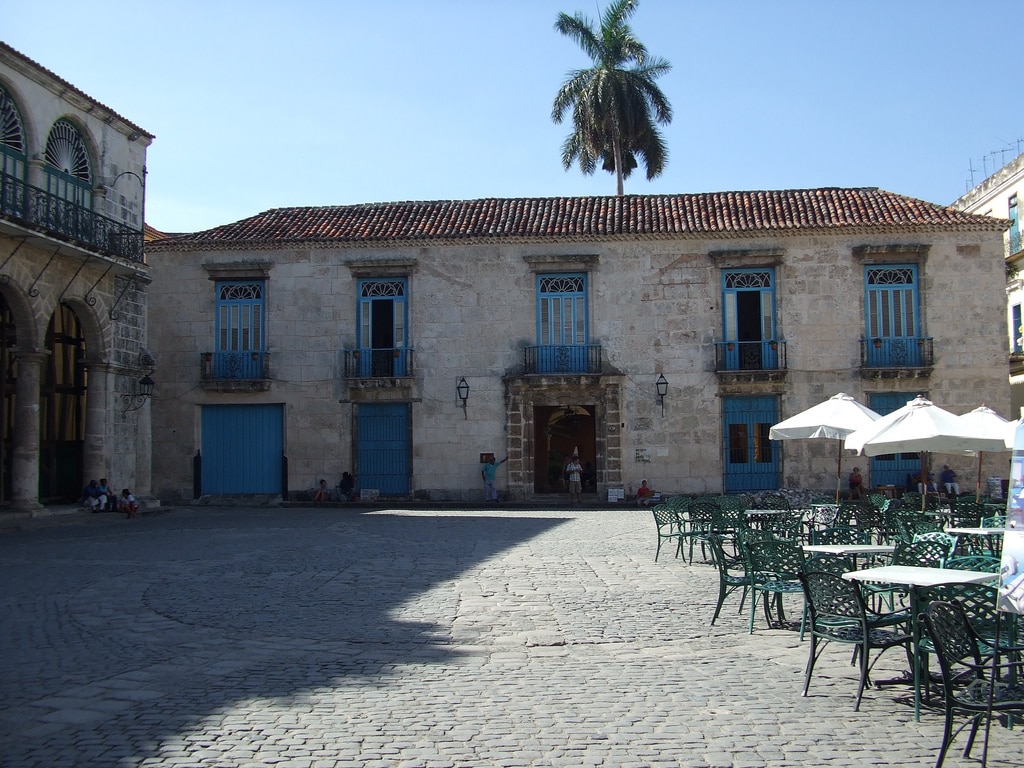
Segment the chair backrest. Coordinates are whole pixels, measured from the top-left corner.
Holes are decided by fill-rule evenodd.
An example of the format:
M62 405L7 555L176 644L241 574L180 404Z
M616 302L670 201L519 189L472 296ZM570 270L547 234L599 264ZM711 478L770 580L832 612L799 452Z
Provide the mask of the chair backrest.
M909 542L902 541L897 543L891 561L891 565L918 566L940 568L950 553L948 543L932 540Z
M825 526L834 526L836 523L836 519L838 512L838 506L833 502L816 503L818 505L812 507L811 515L811 519L814 524Z
M817 545L850 544L865 544L870 543L870 533L852 526L835 526L811 532L811 543Z
M904 492L901 498L904 508L920 510L922 509L922 503L921 494L915 490L909 490Z
M917 519L907 521L907 525L912 539L925 534L934 533L942 533L943 529L937 520L933 519Z
M857 528L873 532L882 530L884 526L884 514L881 508L872 507L863 507L858 510L854 520L854 524Z
M722 578L734 577L742 577L746 575L746 558L739 552L731 553L726 551L724 544L725 539L721 534L713 533L707 537L712 550L714 562Z
M665 504L659 504L651 508L655 522L660 532L662 528L669 527L676 528L679 523L679 516L676 510Z
M986 571L987 572L998 573L1001 563L1001 558L990 555L965 555L946 559L943 567L947 569L958 570Z
M979 527L985 510L983 505L972 500L965 500L961 497L956 499L956 503L951 512L951 522L954 527Z
M977 636L973 631L963 607L952 601L935 600L931 602L920 616L933 643L940 662L944 687L948 696L952 693L955 682L966 670L964 664L980 666L981 660Z
M947 553L944 560L952 555L958 539L954 535L939 531L926 531L926 532L914 534L913 542L926 541L936 541L944 544L947 548Z
M759 509L783 510L787 510L791 509L791 505L786 497L780 494L770 493L766 493L761 496L757 503Z
M711 500L701 498L691 501L687 510L687 518L692 530L710 530L714 514L719 511L717 505Z
M691 499L689 497L681 495L674 495L665 500L665 504L678 511L685 512L689 505Z
M737 495L720 495L715 497L715 501L721 510L728 510L745 511L747 507L744 497Z
M920 606L925 607L934 601L956 602L962 609L975 634L984 639L990 641L994 639L997 621L1002 620L1004 629L1010 632L1010 626L1005 619L1012 619L1012 615L1004 615L997 611L996 604L998 588L995 584L979 584L948 583L924 587L918 587L917 594Z
M777 538L795 541L801 539L801 534L803 515L803 511L799 510L789 510L779 515L770 517L762 523L763 527L773 532Z
M812 571L831 573L836 575L840 575L857 569L856 560L850 556L841 556L825 554L816 554L805 558L803 567L804 573Z
M1006 515L998 515L994 516L986 517L981 520L981 527L986 528L1002 528L1006 526Z
M745 512L741 509L726 509L716 508L712 513L711 530L715 532L733 532L747 527L747 518Z
M866 499L876 511L882 511L890 499L883 494L870 493L866 497Z
M792 541L777 539L762 541L749 541L745 543L749 558L748 562L751 570L763 574L773 574L778 578L784 580L796 580L803 569L803 550L801 545Z
M751 543L763 541L771 541L777 538L771 530L744 528L736 532L738 544L741 549L747 549Z
M823 571L806 571L799 576L811 614L812 630L819 620L842 619L862 622L866 622L866 612L864 600L859 587L853 582L845 580L838 574Z

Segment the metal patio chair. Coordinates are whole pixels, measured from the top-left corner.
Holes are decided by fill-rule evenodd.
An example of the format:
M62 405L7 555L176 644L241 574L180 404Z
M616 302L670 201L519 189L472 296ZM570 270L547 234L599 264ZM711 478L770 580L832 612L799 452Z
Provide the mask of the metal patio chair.
M675 555L678 559L682 549L683 539L682 520L676 510L665 504L660 504L652 507L652 511L656 526L657 534L657 546L655 559L656 563L663 545L666 541L676 541Z
M964 608L959 603L937 600L930 603L920 618L934 647L941 668L945 715L943 734L935 768L941 768L952 741L965 728L971 726L963 754L965 758L969 757L982 720L997 714L1011 714L1024 717L1024 662L1016 661L999 663L986 660L979 649L985 644L975 631ZM969 718L953 731L957 714L966 714ZM987 738L982 761L983 767L987 761Z
M864 690L870 683L870 670L884 652L892 647L903 647L910 658L911 636L902 622L894 621L891 614L880 614L869 610L860 589L856 583L844 580L840 575L818 571L809 571L799 576L808 607L810 643L803 693L807 697L815 665L824 648L831 642L853 645L860 672L855 711L859 711ZM871 651L879 652L871 661Z

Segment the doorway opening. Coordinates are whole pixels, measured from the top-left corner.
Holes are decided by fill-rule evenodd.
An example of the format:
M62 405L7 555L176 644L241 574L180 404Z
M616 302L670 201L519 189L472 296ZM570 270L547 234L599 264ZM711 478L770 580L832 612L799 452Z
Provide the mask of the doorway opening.
M595 422L595 411L593 406L568 404L556 406L534 406L535 444L534 493L568 493L568 481L564 468L574 451L578 453L580 462L583 466L582 487L584 493L596 493L597 461Z
M84 332L77 316L71 308L62 304L55 310L46 332L46 349L50 352L44 370L40 400L40 452L39 501L46 503L74 501L79 497L83 486L83 454L86 412L87 370L80 362L86 359L86 344Z

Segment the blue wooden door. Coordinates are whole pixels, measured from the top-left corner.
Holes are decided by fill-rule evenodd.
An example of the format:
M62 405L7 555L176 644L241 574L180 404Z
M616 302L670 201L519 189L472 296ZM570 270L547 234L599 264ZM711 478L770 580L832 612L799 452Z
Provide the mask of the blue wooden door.
M866 350L868 367L913 367L921 365L921 346L919 342L918 274L916 265L895 265L868 268L866 274L866 327L867 343Z
M407 496L410 488L410 412L408 403L383 403L379 404L359 404L357 412L357 481L360 489L377 489L381 495Z
M202 494L276 494L282 492L282 477L284 414L282 404L263 405L208 405L202 407Z
M770 426L778 422L776 397L723 397L724 477L724 489L726 493L775 489L779 488L780 470L776 446L769 438Z
M892 485L902 488L907 486L908 475L915 475L920 472L920 454L915 452L881 455L868 459L870 471L870 482L873 487L884 485ZM901 408L915 398L905 393L870 393L868 406L883 417Z
M727 270L723 275L723 333L725 344L725 370L775 370L778 365L775 325L775 308L772 270L760 269Z
M538 373L586 372L588 368L588 331L587 282L585 274L557 274L553 275L539 275L537 279L538 293L537 316L538 358Z

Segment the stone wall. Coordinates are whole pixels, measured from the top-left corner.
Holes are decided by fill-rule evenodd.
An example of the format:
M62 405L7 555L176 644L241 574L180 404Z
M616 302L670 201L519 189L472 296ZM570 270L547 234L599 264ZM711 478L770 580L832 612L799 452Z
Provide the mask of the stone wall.
M352 424L355 402L394 399L412 402L412 487L422 498L480 498L479 453L490 451L511 460L498 479L514 498L534 494L532 406L570 401L596 413L599 491L615 486L633 492L643 477L657 490L687 493L718 492L723 487L722 394L772 394L779 398L779 420L843 390L863 401L871 391L925 393L944 408L963 413L983 402L1009 417L1005 359L1002 253L998 235L895 231L880 235L772 237L675 241L657 240L538 244L437 245L430 247L333 248L211 252L160 252L150 257L153 272L151 341L161 363L161 398L154 404L155 484L160 495L189 497L192 487L192 459L199 446L198 406L219 402L286 403L286 440L291 489L309 489L323 476L333 485L343 470L353 468ZM253 262L268 262L267 342L273 361L273 380L266 392L212 392L199 387L200 354L213 348L214 293L209 266ZM864 267L875 257L919 263L925 333L935 338L935 366L925 379L869 379L860 371L860 340L864 332ZM721 268L767 265L775 267L778 334L787 340L789 371L779 380L723 383L714 372L714 342L722 337ZM387 274L405 274L409 282L409 338L415 353L415 382L399 389L355 388L341 375L345 350L356 346L357 274L373 274L375 263ZM588 274L590 341L603 346L604 374L595 378L545 382L523 375L523 349L536 343L536 274L569 270L580 264ZM784 446L783 486L834 488L835 447L797 441ZM663 413L654 385L660 373L670 382ZM471 388L464 414L454 388L463 376Z

